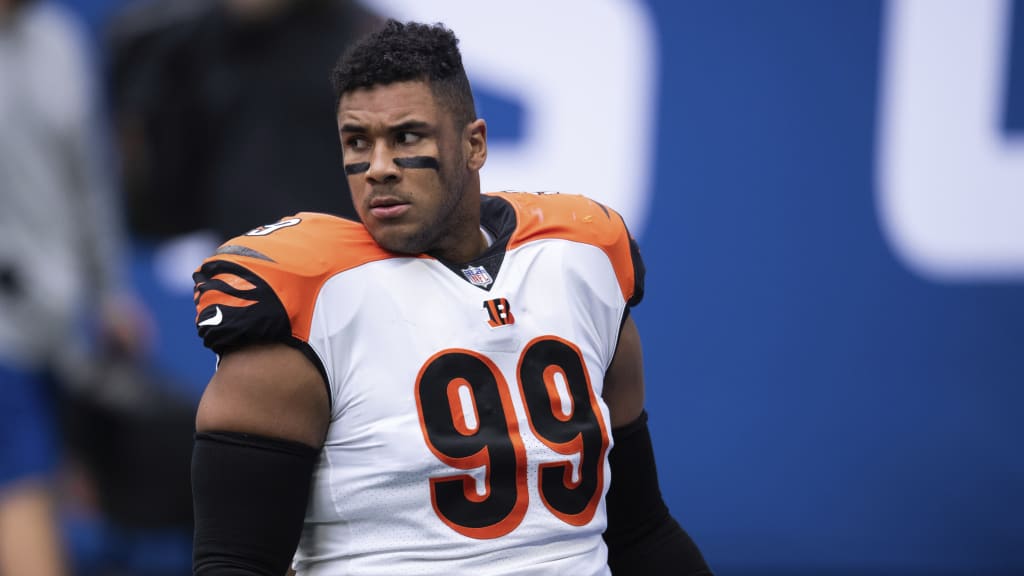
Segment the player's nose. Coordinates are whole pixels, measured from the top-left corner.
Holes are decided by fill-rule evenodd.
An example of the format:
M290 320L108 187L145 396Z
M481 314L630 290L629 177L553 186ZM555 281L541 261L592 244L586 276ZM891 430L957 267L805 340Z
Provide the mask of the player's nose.
M366 175L367 179L375 183L391 183L400 179L401 172L399 167L394 161L394 156L388 146L375 146L369 160L369 168Z

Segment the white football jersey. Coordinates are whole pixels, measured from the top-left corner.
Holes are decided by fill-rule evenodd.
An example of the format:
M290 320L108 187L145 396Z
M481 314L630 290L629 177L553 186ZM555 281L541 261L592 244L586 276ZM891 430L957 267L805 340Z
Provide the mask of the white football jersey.
M197 271L197 323L206 344L216 351L255 342L284 341L301 348L321 370L330 389L332 419L316 470L303 533L293 564L302 576L446 574L610 575L602 534L606 526L604 497L609 485L610 419L601 391L627 307L642 296L643 268L626 228L616 213L582 196L503 193L482 196L482 224L497 240L483 255L467 265L453 265L427 255L398 255L379 248L360 224L320 214L301 213L228 242Z

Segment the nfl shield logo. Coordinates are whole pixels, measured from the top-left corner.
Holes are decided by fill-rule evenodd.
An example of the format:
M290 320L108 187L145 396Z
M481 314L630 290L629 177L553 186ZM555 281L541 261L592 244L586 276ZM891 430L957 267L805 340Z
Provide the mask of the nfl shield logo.
M493 279L484 267L476 266L472 266L461 270L464 275L472 284L485 288L493 283Z

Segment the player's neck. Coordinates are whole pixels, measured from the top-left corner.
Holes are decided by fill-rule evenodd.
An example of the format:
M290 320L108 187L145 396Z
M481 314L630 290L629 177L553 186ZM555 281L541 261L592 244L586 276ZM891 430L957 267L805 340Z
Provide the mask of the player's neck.
M463 194L456 209L451 218L447 233L436 248L431 251L432 255L451 263L462 264L470 262L485 252L490 245L487 237L481 230L481 201L479 177L475 172L470 177L467 190Z
M478 219L467 222L456 231L454 230L447 236L445 244L431 253L437 257L446 261L461 264L469 262L484 253L490 245L488 238L481 229Z

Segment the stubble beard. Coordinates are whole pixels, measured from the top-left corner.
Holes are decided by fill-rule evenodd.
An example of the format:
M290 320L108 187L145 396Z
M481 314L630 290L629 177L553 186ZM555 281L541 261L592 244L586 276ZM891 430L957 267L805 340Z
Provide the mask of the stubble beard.
M451 230L459 228L465 217L459 213L458 208L464 194L465 176L460 172L447 173L444 164L438 174L443 197L432 220L426 222L417 230L408 235L397 237L381 245L389 251L407 254L419 254L428 253L436 250L444 244L446 238ZM457 161L456 166L462 165Z

